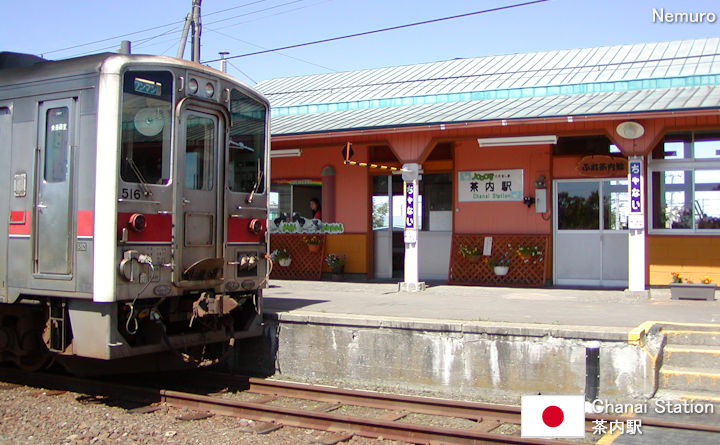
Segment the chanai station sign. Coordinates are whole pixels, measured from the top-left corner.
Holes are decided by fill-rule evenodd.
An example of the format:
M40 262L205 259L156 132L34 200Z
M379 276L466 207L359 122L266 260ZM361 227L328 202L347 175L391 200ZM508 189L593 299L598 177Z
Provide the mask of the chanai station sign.
M523 201L523 169L513 169L511 170L475 171L464 171L458 172L458 202L511 201Z

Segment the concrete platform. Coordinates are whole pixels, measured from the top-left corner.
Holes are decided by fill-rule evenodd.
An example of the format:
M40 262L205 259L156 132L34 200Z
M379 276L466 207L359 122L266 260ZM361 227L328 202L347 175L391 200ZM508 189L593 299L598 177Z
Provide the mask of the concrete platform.
M650 291L651 297L645 299L626 296L625 292L613 290L533 289L442 285L428 286L426 291L417 293L397 292L397 284L383 283L369 283L298 281L272 280L269 288L265 290L265 312L275 314L300 314L305 312L400 317L404 319L458 320L562 325L575 327L600 327L604 330L617 332L630 330L649 320L658 320L691 323L720 323L720 301L671 300L668 288Z
M286 281L273 280L264 293L265 337L241 343L231 366L237 371L330 385L492 402L519 403L521 394L583 394L616 402L634 402L651 399L657 391L665 336L660 329L677 324L720 330L720 301L671 300L669 290L663 289L650 292L650 298L637 298L622 291L603 290L491 288L483 287L431 285L422 293L397 292L397 283L375 283Z

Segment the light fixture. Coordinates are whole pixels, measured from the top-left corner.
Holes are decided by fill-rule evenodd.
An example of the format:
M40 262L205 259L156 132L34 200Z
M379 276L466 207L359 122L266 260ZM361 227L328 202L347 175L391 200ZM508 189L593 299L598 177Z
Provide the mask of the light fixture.
M191 94L196 94L198 90L199 85L196 79L190 79L188 83L188 90L190 93Z
M292 149L270 150L270 158L293 157L297 157L301 156L301 149L297 148L296 149Z
M495 138L481 138L477 139L479 147L492 147L511 146L534 145L557 144L557 135L538 135L536 136L501 137Z

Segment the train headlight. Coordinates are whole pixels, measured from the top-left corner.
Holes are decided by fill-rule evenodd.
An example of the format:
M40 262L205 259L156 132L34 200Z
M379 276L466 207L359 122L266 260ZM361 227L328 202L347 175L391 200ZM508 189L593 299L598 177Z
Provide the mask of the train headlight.
M205 86L205 92L206 96L210 98L214 96L215 89L213 84L208 82Z
M196 79L190 79L188 83L188 90L190 93L191 94L196 94L198 90L199 85Z
M249 223L248 229L252 234L256 235L260 234L263 230L263 224L261 220L257 219L252 219Z
M144 215L137 213L133 213L130 217L128 224L131 229L136 232L143 232L147 227L147 221Z

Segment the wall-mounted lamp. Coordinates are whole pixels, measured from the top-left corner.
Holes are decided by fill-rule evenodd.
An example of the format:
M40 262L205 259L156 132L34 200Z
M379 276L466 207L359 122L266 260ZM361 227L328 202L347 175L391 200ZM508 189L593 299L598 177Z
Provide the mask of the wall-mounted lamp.
M557 135L539 135L537 136L502 137L496 138L481 138L477 139L479 147L493 147L512 146L535 145L557 144Z
M534 182L534 186L537 188L546 188L545 177L544 175L540 175L536 181Z
M295 149L291 149L271 150L270 153L270 157L272 158L289 157L297 157L301 156L301 149L297 148Z

